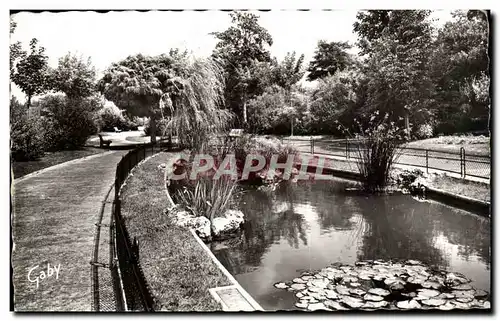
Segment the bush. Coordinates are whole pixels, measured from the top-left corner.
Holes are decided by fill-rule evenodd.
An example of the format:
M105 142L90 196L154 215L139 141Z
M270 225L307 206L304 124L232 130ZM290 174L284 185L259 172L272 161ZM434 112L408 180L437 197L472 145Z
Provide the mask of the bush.
M114 131L114 127L118 128L118 129L127 131L130 130L137 130L137 124L126 116L124 116L121 110L113 104L103 106L105 107L100 111L99 116L99 121L98 119L100 131Z
M167 128L166 128L168 121L165 119L159 119L161 120L156 120L156 130L155 135L158 136L162 136L167 132ZM150 136L151 134L150 122L148 118L144 126L144 131L146 135L146 136Z
M11 150L11 157L16 161L23 161L34 160L44 155L44 142L42 134L43 128L40 118L33 115L29 115L27 107L19 103L14 97L10 102Z
M47 142L47 148L52 151L71 149L77 149L84 146L89 137L97 132L98 115L97 113L103 106L103 102L101 98L96 96L79 99L69 99L64 95L58 93L53 95L48 95L43 98L39 102L42 114L45 120L45 138Z

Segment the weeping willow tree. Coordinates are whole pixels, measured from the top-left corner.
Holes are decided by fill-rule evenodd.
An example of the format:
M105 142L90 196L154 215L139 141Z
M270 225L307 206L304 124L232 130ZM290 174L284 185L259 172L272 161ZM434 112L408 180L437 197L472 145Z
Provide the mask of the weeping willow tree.
M170 88L160 101L160 109L167 122L166 130L177 136L180 144L190 148L193 153L200 152L206 149L212 137L227 130L230 121L233 117L232 113L224 109L224 91L225 87L222 68L212 59L202 59L180 60L173 65L177 76L172 79Z

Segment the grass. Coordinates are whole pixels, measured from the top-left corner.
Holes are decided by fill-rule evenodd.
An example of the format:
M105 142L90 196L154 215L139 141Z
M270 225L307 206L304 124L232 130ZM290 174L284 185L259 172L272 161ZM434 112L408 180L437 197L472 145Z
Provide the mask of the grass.
M431 179L428 185L433 188L440 189L452 193L457 194L479 200L490 202L491 196L491 192L490 185L483 183L471 181L466 180L442 175L434 177L436 178L432 180Z
M207 289L231 284L196 241L187 229L177 227L172 223L164 212L166 207L167 199L164 189L163 173L156 167L162 163L166 163L173 154L161 153L142 164L134 170L133 174L122 191L122 213L125 219L130 235L137 237L140 243L140 260L147 280L153 291L153 295L157 298L162 311L220 311L221 307L211 296Z
M415 141L408 143L406 147L422 148L450 152L458 152L462 146L467 153L486 155L490 155L490 137L482 136L444 136L438 137Z
M38 160L30 161L24 161L20 162L12 161L11 162L14 178L16 179L39 170L59 164L72 160L96 154L102 153L108 151L105 149L90 147L85 147L79 150L74 150L60 151L51 153L47 153L42 157Z

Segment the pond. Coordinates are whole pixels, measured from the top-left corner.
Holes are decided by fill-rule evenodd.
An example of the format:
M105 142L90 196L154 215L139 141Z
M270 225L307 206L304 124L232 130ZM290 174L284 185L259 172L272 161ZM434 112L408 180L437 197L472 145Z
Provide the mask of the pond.
M335 179L331 181L303 181L278 185L275 191L262 191L255 187L249 187L237 198L247 221L240 236L226 241L211 243L211 250L228 270L265 310L296 309L294 293L276 289L273 284L298 277L302 271L310 269L321 269L336 261L351 265L357 261L377 259L388 260L410 259L419 260L434 267L464 274L470 279L473 287L490 292L490 220L474 214L431 201L419 201L407 195L398 194L374 196L361 195L356 192L346 191L354 182Z

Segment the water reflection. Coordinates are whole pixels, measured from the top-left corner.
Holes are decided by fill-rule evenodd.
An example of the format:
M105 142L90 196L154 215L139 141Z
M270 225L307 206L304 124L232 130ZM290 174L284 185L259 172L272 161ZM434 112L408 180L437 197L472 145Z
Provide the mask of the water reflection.
M490 291L490 220L437 203L417 201L406 195L378 196L365 196L344 190L351 184L345 181L327 182L304 182L294 184L282 184L274 191L268 192L250 188L240 196L239 204L247 219L242 234L237 238L209 245L214 253L250 294L266 309L293 309L293 295L273 288L275 282L294 278L301 269L319 269L335 261L350 263L364 259L417 259L432 265L463 273L473 280L473 286Z

